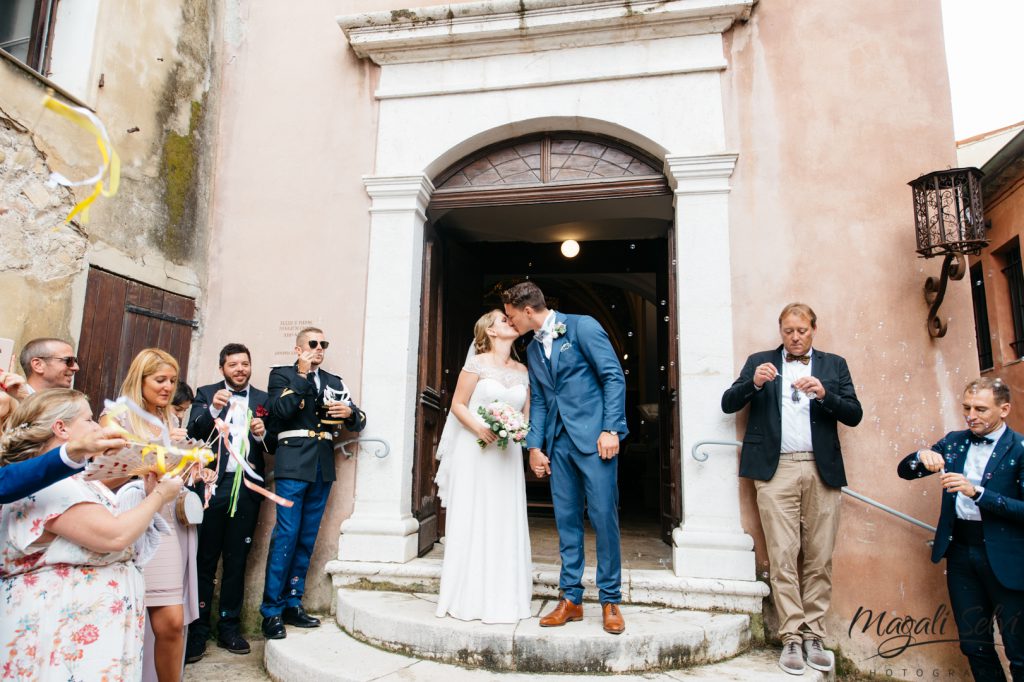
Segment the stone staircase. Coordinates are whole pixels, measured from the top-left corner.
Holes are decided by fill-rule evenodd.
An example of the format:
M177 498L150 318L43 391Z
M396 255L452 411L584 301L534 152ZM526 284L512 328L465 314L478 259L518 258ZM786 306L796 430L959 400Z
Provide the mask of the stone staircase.
M583 621L556 628L540 628L536 617L513 624L492 625L434 616L441 561L427 557L403 564L334 561L327 566L338 592L334 619L313 632L289 628L287 639L267 641L264 662L271 677L282 682L368 682L372 681L523 682L544 672L546 682L579 682L581 677L612 674L612 682L699 680L788 682L794 679L776 666L778 650L750 650L767 586L759 582L678 578L670 570L623 569L623 612L627 625L626 632L616 637L602 631L600 605L586 602ZM558 566L535 564L535 599L532 606L534 616L549 609L557 597ZM827 681L835 678L808 668L802 679ZM588 594L593 594L594 573L589 569L583 579Z

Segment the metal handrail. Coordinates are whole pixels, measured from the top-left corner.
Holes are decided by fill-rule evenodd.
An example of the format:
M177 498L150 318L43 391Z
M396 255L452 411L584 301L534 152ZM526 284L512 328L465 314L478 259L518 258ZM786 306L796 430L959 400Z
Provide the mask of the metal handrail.
M937 531L935 527L852 490L847 487L842 487L841 492L865 503L933 533ZM719 445L737 447L742 447L742 442L734 440L702 440L694 443L691 449L691 455L697 462L706 462L709 456L707 452L700 451L697 449L707 445Z
M367 437L365 438L355 438L342 441L335 446L335 449L340 449L347 458L353 457L356 453L349 452L346 448L347 445L362 442L375 442L383 445L383 451L375 450L374 455L378 458L382 459L389 456L391 447L389 443L385 439L373 437Z

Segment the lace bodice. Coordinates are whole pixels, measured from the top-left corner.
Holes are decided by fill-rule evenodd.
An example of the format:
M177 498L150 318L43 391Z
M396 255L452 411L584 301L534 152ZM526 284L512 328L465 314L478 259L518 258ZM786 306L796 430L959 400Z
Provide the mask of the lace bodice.
M495 367L479 356L471 356L467 361L463 370L480 376L477 385L470 400L470 407L473 412L477 406L490 403L496 400L507 403L517 410L522 410L525 404L529 384L528 373L524 370L505 367Z

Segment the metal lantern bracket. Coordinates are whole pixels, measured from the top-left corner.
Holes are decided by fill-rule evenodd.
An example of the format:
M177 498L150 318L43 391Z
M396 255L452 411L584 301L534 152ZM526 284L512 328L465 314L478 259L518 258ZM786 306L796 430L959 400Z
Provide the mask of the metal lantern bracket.
M938 311L943 301L949 279L958 280L963 278L967 270L967 260L963 254L949 253L945 256L942 266L940 277L927 277L924 286L924 295L926 302L930 304L927 322L929 333L934 338L943 337L947 330L947 322L938 316Z

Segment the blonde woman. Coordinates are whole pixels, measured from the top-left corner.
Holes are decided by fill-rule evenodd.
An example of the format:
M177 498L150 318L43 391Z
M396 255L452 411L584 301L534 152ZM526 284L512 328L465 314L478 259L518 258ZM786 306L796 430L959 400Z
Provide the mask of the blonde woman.
M482 316L475 325L473 350L459 376L450 411L455 418L448 420L439 450L440 464L436 478L442 503L447 508L445 550L436 615L494 623L514 623L531 615L532 569L521 446L510 439L505 449L498 448L495 435L477 413L478 407L498 401L529 415L529 383L526 367L510 357L513 343L519 335L501 311L493 310Z
M184 664L185 627L198 616L196 560L197 538L196 526L182 524L177 520L176 499L167 501L160 513L171 530L170 534L161 536L160 548L144 568L145 598L149 624L144 661L144 679L165 682L180 680ZM185 429L180 427L173 412L172 400L178 383L179 365L171 355L159 349L150 348L140 351L131 364L121 388L121 395L130 399L166 426L173 440L186 438ZM117 422L129 431L143 438L157 437L161 431L139 415L129 412L118 417Z
M138 679L141 675L140 661L143 645L143 579L133 562L132 543L146 530L152 518L166 502L175 499L182 486L181 479L148 480L149 493L137 508L118 515L111 493L101 485L74 477L65 479L3 507L0 516L0 641L5 644L0 663L5 678L44 680ZM85 396L75 390L55 388L29 396L13 413L10 427L0 438L0 461L4 466L32 459L73 440L81 442L99 431Z

